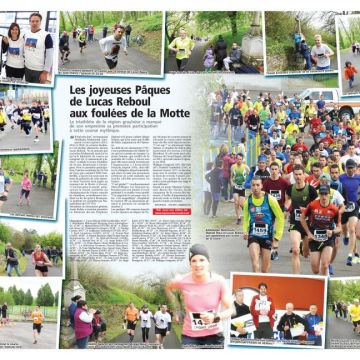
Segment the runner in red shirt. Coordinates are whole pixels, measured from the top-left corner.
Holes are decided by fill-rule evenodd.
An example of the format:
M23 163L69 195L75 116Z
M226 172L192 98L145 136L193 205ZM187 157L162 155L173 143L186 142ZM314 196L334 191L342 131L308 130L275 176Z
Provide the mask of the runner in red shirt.
M310 257L312 270L314 274L327 275L332 253L335 243L336 235L341 233L341 221L339 210L335 205L330 203L330 187L326 185L321 185L319 189L320 198L317 199L309 203L307 207L302 213L300 217L300 222L308 237L304 242L303 251L304 256L307 256L310 249ZM308 221L305 220L308 216Z
M320 184L320 177L322 173L321 167L319 163L313 163L311 166L311 175L309 175L305 178L305 182L309 183L312 186L317 189L319 188Z

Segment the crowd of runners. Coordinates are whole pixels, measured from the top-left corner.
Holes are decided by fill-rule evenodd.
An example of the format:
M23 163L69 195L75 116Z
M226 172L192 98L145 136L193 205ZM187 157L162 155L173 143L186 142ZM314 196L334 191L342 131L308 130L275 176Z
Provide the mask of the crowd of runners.
M204 194L204 214L215 218L221 200L234 202L235 209L234 214L236 225L242 221L244 238L248 243L253 272L269 272L272 261L279 261L278 248L283 236L285 220L288 219L291 244L280 245L289 247L292 254L292 272L298 275L301 271L300 260L302 255L306 257L310 256L311 267L314 274L331 275L335 273L333 263L340 246L348 247L347 259L343 259L347 266L356 266L360 261L357 241L360 237L359 205L360 165L360 114L341 116L337 104L327 104L321 94L318 99L301 100L296 94L291 98L281 95L274 97L269 93L260 93L254 102L247 91L228 90L224 85L220 90L209 95L212 130L229 132L247 134L248 138L260 137L260 154L255 165L250 168L246 165L246 159L243 152L235 153L226 145L222 145L215 160L208 163L206 168ZM244 150L244 134L239 144Z
M334 302L331 306L331 308L335 315L337 319L341 319L343 320L352 322L353 328L353 332L358 335L360 336L360 302L358 298L354 299L352 303L348 303L344 301L334 301Z
M42 134L46 134L50 128L49 124L50 122L50 111L49 102L34 99L30 102L26 101L14 101L11 99L4 100L0 98L0 131L4 132L8 126L9 131L17 132L19 137L32 137L35 143L39 142Z

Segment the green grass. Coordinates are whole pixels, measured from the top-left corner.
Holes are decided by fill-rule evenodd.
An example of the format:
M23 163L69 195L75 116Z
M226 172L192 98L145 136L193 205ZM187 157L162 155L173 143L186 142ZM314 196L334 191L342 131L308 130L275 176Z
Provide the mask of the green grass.
M9 307L9 315L11 320L14 321L25 321L23 314L24 311L31 312L34 310L34 305L30 306L26 305L12 305L10 306ZM40 307L40 311L44 314L45 320L44 322L56 322L57 320L57 316L58 308L55 306L47 306L45 307ZM30 321L32 320L28 317L26 321Z
M183 327L182 325L173 323L172 325L172 329L175 333L176 336L180 342L181 343L182 327Z

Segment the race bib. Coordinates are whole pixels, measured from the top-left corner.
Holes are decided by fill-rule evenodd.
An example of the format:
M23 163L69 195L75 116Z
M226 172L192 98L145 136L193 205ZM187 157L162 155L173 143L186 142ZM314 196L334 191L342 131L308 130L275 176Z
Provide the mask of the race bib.
M345 206L345 212L351 212L355 210L355 203L353 202L348 202Z
M321 242L329 240L328 239L327 230L322 230L318 229L314 231L314 240L317 241Z
M264 236L268 235L268 224L256 223L254 223L253 226L253 234L256 236Z
M272 195L275 199L279 201L280 199L281 201L281 190L270 190L270 195Z
M33 320L36 321L38 320L38 317L34 317Z
M295 220L298 221L300 221L301 211L300 209L295 209L294 212L295 216Z
M186 50L184 49L180 49L177 51L181 54L185 54Z
M32 116L36 119L40 119L40 114L36 113L35 112Z
M213 329L219 328L219 323L217 323L205 324L201 318L200 319L200 315L201 313L190 312L189 315L190 315L191 323L191 327L193 331L199 331Z
M235 184L234 187L236 190L243 190L244 189L243 185L239 185Z

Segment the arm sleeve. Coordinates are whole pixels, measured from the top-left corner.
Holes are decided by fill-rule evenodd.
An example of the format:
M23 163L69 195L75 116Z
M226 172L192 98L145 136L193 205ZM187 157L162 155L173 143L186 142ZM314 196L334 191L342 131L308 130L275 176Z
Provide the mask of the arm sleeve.
M277 326L277 330L280 331L284 331L285 321L284 322L284 317L281 317L279 322Z
M313 186L309 185L309 201L312 201L316 199L317 197L318 199L318 194L316 189Z
M249 230L249 223L250 219L248 205L248 199L246 199L243 206L243 233L245 233L247 234Z
M84 311L80 314L79 319L82 320L83 322L90 323L91 323L93 319L93 315L87 314L86 311Z
M106 51L105 50L106 38L101 39L99 41L99 45L102 52Z
M49 48L46 48L45 54L45 58L44 71L50 72L53 65L53 59L54 51L53 47Z
M170 319L167 323L167 331L171 331L172 324L170 315L169 318Z
M8 50L9 46L9 44L5 44L3 40L2 42L2 52L4 53Z
M256 169L252 167L250 170L250 171L246 178L245 185L245 189L250 189L251 181L254 175L255 170Z
M277 200L272 196L268 194L269 202L270 206L275 216L276 220L276 227L275 231L274 236L277 240L281 240L283 234L284 224L285 224L284 215Z

